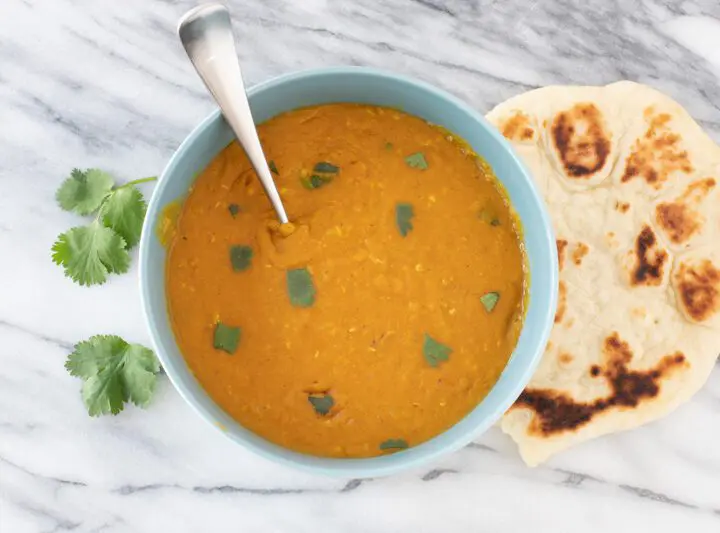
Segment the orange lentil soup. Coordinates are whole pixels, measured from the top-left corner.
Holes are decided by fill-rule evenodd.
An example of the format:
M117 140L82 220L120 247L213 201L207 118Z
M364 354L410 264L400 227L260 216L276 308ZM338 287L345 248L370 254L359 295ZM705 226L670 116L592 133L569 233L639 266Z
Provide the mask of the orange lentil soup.
M369 457L392 452L427 441L459 421L484 398L504 368L519 336L525 288L524 263L518 224L501 189L487 166L447 132L397 110L352 104L333 104L287 112L259 126L261 140L292 223L281 228L245 155L235 142L222 151L197 179L179 212L168 244L167 277L168 304L175 336L189 367L210 396L244 427L281 446L309 454L334 457Z

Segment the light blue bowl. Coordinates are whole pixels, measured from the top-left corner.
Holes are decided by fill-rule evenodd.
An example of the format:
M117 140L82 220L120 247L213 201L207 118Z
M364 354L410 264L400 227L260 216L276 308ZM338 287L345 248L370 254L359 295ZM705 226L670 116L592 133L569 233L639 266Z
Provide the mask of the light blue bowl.
M506 189L524 228L524 238L530 272L530 292L525 324L514 353L498 381L484 400L468 415L448 430L427 442L395 454L365 459L337 459L316 457L287 450L254 434L240 425L214 403L190 372L174 339L167 312L165 282L165 251L156 234L163 206L184 197L195 178L234 137L219 112L214 112L197 127L176 151L163 173L150 201L140 244L140 276L142 303L156 352L172 383L182 396L202 417L239 444L269 459L316 473L360 478L386 475L429 462L467 445L495 422L518 396L534 371L546 344L556 308L558 271L555 241L548 215L529 174L509 144L480 114L453 96L424 83L396 75L364 68L332 68L285 75L252 88L249 92L251 108L256 122L263 122L280 113L301 107L334 102L352 102L394 107L444 127L463 138L488 162Z

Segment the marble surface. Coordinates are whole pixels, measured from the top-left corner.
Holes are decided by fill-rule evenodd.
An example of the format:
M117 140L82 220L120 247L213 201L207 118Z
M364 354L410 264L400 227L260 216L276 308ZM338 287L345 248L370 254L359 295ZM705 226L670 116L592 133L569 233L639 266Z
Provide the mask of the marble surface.
M68 281L48 257L55 235L78 222L75 216L62 212L52 199L57 185L73 166L100 166L126 180L159 172L180 140L214 108L185 58L174 33L177 19L195 0L3 0L0 9L0 532L5 533L48 532L365 532L489 532L720 531L720 365L700 394L668 418L635 431L598 440L564 453L537 470L524 467L509 439L494 429L473 445L425 469L390 478L365 481L314 477L270 464L236 446L195 416L163 376L156 401L148 411L131 408L117 417L89 418L79 400L80 382L66 374L62 364L73 343L100 332L115 333L135 342L150 343L141 315L136 270L99 288L81 288ZM294 69L334 65L368 65L391 69L436 83L483 110L516 93L544 84L601 84L625 78L649 83L673 95L720 141L720 4L715 0L674 1L542 0L232 0L240 54L248 81L257 82Z

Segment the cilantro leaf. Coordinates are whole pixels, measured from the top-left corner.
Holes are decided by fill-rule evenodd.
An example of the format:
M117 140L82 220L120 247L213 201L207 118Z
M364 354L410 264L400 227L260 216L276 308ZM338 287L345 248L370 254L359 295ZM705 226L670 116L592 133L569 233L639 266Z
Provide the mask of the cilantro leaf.
M272 159L268 164L268 166L271 172L277 175L279 175L279 172L275 163Z
M81 215L87 215L92 213L100 207L103 201L111 191L114 184L113 178L108 174L98 169L89 169L85 171L73 169L70 177L65 180L56 192L56 199L61 207L65 210L74 212Z
M324 416L328 414L334 405L334 401L333 397L329 394L325 393L325 394L321 396L315 395L309 395L308 400L314 409L317 414Z
M231 355L236 351L239 342L241 338L241 328L226 325L221 322L218 322L215 328L213 342L214 349L222 350Z
M122 338L112 335L98 335L76 344L73 351L68 357L65 366L72 376L88 379L98 374L103 368L107 367L117 353L122 351L128 344Z
M326 173L335 174L339 172L339 167L331 163L327 162L319 162L313 168L314 172L321 173Z
M387 439L380 444L379 448L383 451L396 451L400 450L407 449L409 446L406 440L402 439Z
M500 296L499 292L488 292L480 297L480 300L485 309L488 313L493 311L499 300Z
M87 226L73 228L59 236L52 248L52 258L55 263L64 267L65 275L81 285L103 284L106 280L108 273L124 273L129 269L130 258L126 248L126 241L111 229L104 226L97 220Z
M311 190L319 188L331 182L332 180L332 176L314 174L309 177L300 178L301 183L304 188Z
M237 215L241 210L240 206L236 203L232 203L228 205L228 209L232 217L235 218Z
M142 194L135 186L123 186L113 191L101 207L101 215L104 225L111 228L125 240L128 249L132 248L139 242L147 206Z
M416 168L421 170L425 170L428 168L428 164L422 152L417 152L406 157L405 161L408 166L412 168Z
M122 411L124 407L124 396L120 380L117 377L117 368L114 366L110 368L102 370L99 374L88 379L83 383L82 390L82 398L90 416L97 416L110 413L115 415Z
M412 204L404 203L398 203L396 206L396 224L401 235L404 237L414 228L411 220L414 216L414 212Z
M449 356L452 352L452 349L435 340L427 334L425 334L425 339L423 347L423 354L428 364L432 367L437 367L440 362L449 360Z
M286 275L287 281L287 288L289 295L291 305L298 307L309 307L313 305L315 300L316 290L310 272L305 268L288 270Z
M52 248L52 258L55 263L64 266L65 275L81 285L103 284L109 273L123 273L128 270L130 258L127 251L139 242L147 206L142 194L135 185L157 180L155 176L137 179L115 188L113 179L109 174L97 169L79 170L75 168L55 194L62 208L81 214L90 214L99 210L97 218L87 226L73 228L59 236Z
M65 365L70 374L83 379L82 397L90 415L95 416L111 413L116 414L122 411L125 402L129 401L141 407L146 407L152 398L156 383L156 374L160 368L159 362L151 350L140 345L128 343L118 336L110 335L98 335L77 344L73 352L69 355Z
M253 255L253 251L251 247L244 245L235 245L230 247L230 259L233 270L236 272L247 270L251 266L251 262Z

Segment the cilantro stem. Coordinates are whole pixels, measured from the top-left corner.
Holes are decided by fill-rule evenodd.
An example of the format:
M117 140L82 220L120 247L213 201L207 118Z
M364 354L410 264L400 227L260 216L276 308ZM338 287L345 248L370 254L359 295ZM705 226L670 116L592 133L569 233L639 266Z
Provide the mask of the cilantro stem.
M115 188L115 190L116 190L136 185L143 183L155 181L158 179L157 176L150 176L152 177L147 177L134 180L133 180Z
M130 181L122 185L118 186L114 188L107 194L106 194L101 203L96 215L96 222L100 219L102 212L102 207L115 192L121 189L144 183L156 181L158 179L157 176L151 176Z

